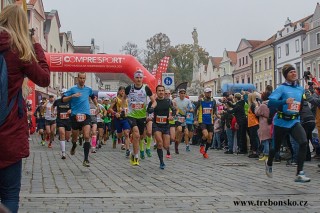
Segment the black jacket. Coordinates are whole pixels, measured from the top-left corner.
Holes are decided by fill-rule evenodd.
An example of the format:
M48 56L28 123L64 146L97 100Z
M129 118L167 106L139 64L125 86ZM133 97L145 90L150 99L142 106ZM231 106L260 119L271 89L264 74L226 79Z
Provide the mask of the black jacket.
M232 110L228 110L227 112L232 114L236 117L237 121L237 122L239 125L243 125L247 123L247 118L245 112L244 105L245 107L245 101L243 100L238 101L235 105L234 103L233 108Z

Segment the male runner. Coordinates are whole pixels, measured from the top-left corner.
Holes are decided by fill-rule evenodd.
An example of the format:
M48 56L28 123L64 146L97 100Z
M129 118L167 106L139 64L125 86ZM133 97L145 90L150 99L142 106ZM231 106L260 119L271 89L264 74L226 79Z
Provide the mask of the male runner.
M65 102L70 102L71 110L71 115L72 137L72 141L73 145L70 154L73 155L75 154L76 144L78 138L79 132L82 129L85 142L83 146L84 150L84 157L83 166L90 167L88 158L90 149L90 126L91 122L90 113L89 97L94 100L97 105L95 97L91 88L86 86L85 85L86 77L86 73L78 73L78 83L63 94L62 101Z
M145 127L146 117L146 111L147 97L149 97L151 101L153 109L156 107L156 103L151 91L150 88L142 83L144 76L142 70L137 70L134 74L134 84L126 87L125 91L128 101L128 120L132 130L133 140L133 153L131 154L130 161L132 165L139 166L139 142L142 138Z

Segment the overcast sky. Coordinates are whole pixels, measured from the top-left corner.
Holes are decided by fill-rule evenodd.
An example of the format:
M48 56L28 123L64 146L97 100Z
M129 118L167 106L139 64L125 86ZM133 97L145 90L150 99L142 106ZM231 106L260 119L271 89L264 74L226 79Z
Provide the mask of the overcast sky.
M159 32L164 33L169 37L173 46L179 44L184 43L189 44L194 42L191 33L196 26L198 33L199 45L205 48L209 52L210 56L222 56L224 48L235 52L242 37L251 40L266 40L282 28L288 16L292 22L296 21L313 13L316 7L317 0L43 0L44 7L46 12L56 9L59 15L61 24L61 32L71 31L76 45L90 45L91 38L95 39L96 45L100 46L100 52L104 52L112 54L120 53L122 46L129 41L137 44L140 49L146 49L146 40Z

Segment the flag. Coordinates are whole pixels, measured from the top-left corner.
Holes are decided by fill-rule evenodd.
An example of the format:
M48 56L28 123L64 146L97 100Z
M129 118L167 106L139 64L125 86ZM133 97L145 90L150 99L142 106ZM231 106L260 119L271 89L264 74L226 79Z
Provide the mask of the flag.
M167 71L168 66L170 58L171 57L166 56L165 57L161 59L157 67L155 77L158 83L158 85L161 84L162 80L162 73L166 73Z

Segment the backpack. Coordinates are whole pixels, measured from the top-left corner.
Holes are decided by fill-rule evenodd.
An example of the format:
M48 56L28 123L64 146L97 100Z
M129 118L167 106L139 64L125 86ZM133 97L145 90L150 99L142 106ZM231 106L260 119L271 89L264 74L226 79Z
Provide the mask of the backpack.
M4 52L0 53L0 126L2 126L5 122L7 117L11 111L17 98L18 98L18 112L19 118L22 118L23 114L23 107L22 109L23 103L22 105L23 100L22 93L22 89L20 89L17 95L13 97L9 104L8 101L8 74L7 67L4 56Z

